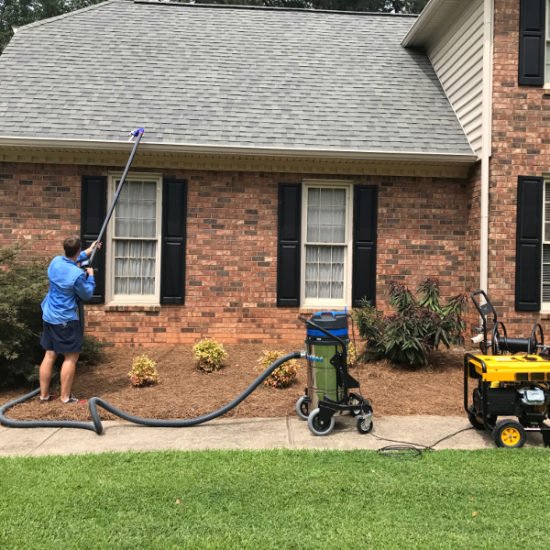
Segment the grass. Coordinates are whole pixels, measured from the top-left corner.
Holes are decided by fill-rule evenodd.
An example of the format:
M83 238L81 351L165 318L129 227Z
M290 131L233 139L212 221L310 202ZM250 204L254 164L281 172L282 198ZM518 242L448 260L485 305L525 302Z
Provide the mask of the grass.
M341 452L324 451L196 452L128 453L54 457L0 459L0 548L19 548L199 549L208 548L299 549L340 548L495 548L546 548L550 509L550 493L547 489L549 454L543 449L501 450L429 452L416 459L400 460L365 451Z

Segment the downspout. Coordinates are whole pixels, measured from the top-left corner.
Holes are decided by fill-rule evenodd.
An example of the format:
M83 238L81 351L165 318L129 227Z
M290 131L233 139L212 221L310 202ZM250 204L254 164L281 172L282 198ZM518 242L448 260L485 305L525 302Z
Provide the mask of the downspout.
M483 20L483 80L482 103L482 140L481 163L480 204L480 271L479 288L488 293L488 265L489 219L489 190L492 126L492 79L493 73L492 69L493 47L493 24L494 0L484 0Z

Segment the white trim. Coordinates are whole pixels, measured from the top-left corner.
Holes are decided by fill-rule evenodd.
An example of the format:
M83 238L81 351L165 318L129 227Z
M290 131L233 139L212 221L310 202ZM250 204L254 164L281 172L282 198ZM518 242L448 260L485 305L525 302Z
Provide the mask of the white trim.
M106 237L108 244L107 248L105 274L105 298L106 306L131 305L160 305L160 274L161 258L162 236L162 175L157 173L129 173L125 182L147 180L156 182L156 239L157 245L156 250L155 273L155 294L141 297L134 295L122 295L114 296L113 283L114 270L113 241L113 230L114 224L110 223L107 228ZM122 172L108 172L108 204L111 204L116 187L115 181L122 176Z
M472 164L476 162L477 158L475 154L447 153L412 151L375 151L351 149L288 148L275 146L256 147L244 146L226 146L184 143L179 144L175 143L154 142L146 141L147 133L140 144L140 153L156 153L160 152L190 154L242 155L261 156L291 157L332 158L367 160L434 162L443 163ZM106 151L121 150L130 150L133 145L127 141L113 140L96 140L92 139L72 140L53 138L35 138L0 136L0 147L57 148L72 150L102 150Z
M490 160L492 153L492 108L493 52L494 0L484 0L484 31L483 64L482 116L482 136L480 202L480 243L479 288L489 293L488 284L489 244L489 206Z
M322 308L351 307L351 301L352 291L351 286L353 251L353 183L349 180L315 179L308 179L303 180L302 191L302 211L301 242L300 283L301 292L300 301L300 306L307 308ZM341 245L346 247L344 271L344 278L343 299L314 299L305 297L306 248L307 226L307 190L312 187L339 188L346 190L346 207L345 244Z

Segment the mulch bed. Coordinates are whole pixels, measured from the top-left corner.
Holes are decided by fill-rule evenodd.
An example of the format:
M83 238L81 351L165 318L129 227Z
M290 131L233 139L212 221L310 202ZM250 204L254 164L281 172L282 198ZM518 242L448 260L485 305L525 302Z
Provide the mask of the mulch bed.
M80 398L88 399L96 395L131 414L147 418L192 418L212 411L228 403L248 386L263 371L256 363L263 351L270 348L258 345L225 345L228 356L224 369L208 374L196 369L191 345L156 348L109 348L104 351L104 360L97 366L79 366L73 392ZM429 415L463 415L463 349L452 349L433 353L429 366L418 370L395 366L383 361L363 364L349 371L361 384L360 392L370 399L376 416L422 414ZM296 383L287 389L276 389L262 386L228 414L227 417L282 417L295 414L294 408L306 385L306 362L302 360ZM10 409L8 416L14 419L48 419L89 420L87 404L63 405L57 400L43 404L36 398ZM132 388L128 376L133 358L143 353L156 361L160 380L158 385L141 388ZM17 390L0 391L0 405L27 392L28 387ZM101 409L102 420L116 419Z

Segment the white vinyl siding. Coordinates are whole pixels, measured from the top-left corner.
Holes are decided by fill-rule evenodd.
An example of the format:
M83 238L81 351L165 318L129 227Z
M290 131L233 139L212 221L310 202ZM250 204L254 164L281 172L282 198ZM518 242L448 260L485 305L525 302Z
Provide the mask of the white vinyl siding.
M346 184L310 182L304 185L302 240L303 244L302 257L302 302L303 306L324 307L339 307L347 305L350 300L351 242L351 186Z
M160 177L143 176L145 177L133 176L127 178L120 193L108 233L107 287L108 301L114 304L158 304L160 299L160 283L161 185ZM116 187L119 183L119 178L112 176L109 182L110 202L114 196Z
M483 54L483 0L475 0L451 25L429 44L427 53L444 90L463 128L472 148L477 155L481 155L482 141Z

